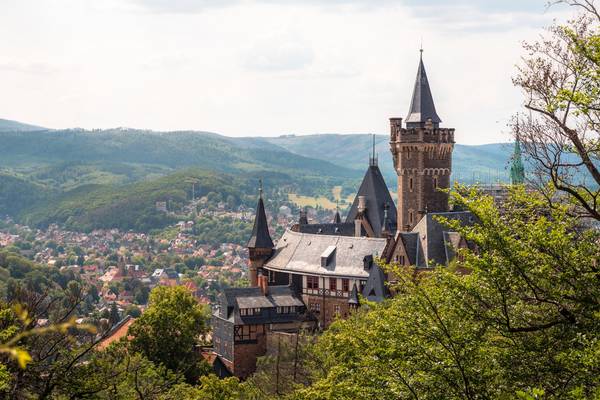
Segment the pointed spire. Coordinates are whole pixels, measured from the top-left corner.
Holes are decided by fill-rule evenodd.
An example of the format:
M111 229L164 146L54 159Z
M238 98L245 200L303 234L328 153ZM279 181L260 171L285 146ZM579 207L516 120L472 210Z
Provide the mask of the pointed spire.
M333 222L334 224L338 224L341 223L341 217L339 211L339 200L336 200L336 212L334 216L334 220Z
M336 210L336 212L334 216L334 223L336 224L340 224L341 222L341 218L340 214L338 210Z
M427 119L431 119L435 127L437 127L441 121L440 117L437 114L426 73L422 57L423 50L421 47L420 52L420 60L412 98L409 112L406 121L408 128L413 128L423 126Z
M374 133L372 136L372 155L370 155L369 160L369 166L376 166L379 164L378 163L375 146L376 146L375 139L376 139L376 135Z
M353 308L357 308L360 304L360 302L358 296L358 292L357 287L355 282L353 286L353 287L348 299L348 304Z
M517 137L515 142L514 151L512 158L510 172L511 177L511 181L513 185L523 184L525 180L524 166L523 166L521 149L520 144L520 139Z
M262 185L262 179L259 184L259 196L255 219L252 234L247 246L249 248L259 248L270 249L274 247L269 231L262 193L263 192Z

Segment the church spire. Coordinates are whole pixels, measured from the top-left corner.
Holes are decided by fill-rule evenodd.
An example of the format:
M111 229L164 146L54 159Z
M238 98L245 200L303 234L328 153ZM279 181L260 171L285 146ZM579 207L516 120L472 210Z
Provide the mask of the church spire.
M436 111L425 69L422 57L423 50L421 49L421 53L419 65L409 112L407 118L406 117L407 128L413 128L423 126L427 119L431 119L435 127L438 127L441 120Z
M256 213L252 234L247 246L248 248L252 248L273 249L273 243L269 232L266 214L264 207L262 192L263 192L262 186L262 182L261 180L259 190L259 198Z
M522 160L522 156L521 152L520 141L518 137L517 137L514 148L514 152L512 158L510 172L511 177L511 181L513 185L523 184L525 180L524 168Z

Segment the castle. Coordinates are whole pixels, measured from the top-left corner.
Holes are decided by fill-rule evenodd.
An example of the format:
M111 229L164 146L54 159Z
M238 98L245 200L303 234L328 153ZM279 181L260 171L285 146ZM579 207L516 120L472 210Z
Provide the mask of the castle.
M275 246L269 232L261 189L252 235L248 243L250 288L228 288L221 295L212 319L213 329L213 349L221 376L230 374L243 378L254 372L257 357L266 354L273 335L297 332L301 329L325 329L338 317L343 318L359 306L359 294L372 301L381 301L390 295L386 282L391 280L377 264L377 260L425 269L438 265L447 265L455 256L457 249L466 247L467 243L458 233L450 231L434 218L440 215L466 223L472 223L471 213L449 210L447 190L450 186L455 129L440 127L441 120L436 111L421 54L408 116L403 124L402 118L390 118L390 146L397 175L398 204L395 206L374 155L370 158L368 168L344 222L337 212L332 223L311 225L303 212L298 223L284 233Z

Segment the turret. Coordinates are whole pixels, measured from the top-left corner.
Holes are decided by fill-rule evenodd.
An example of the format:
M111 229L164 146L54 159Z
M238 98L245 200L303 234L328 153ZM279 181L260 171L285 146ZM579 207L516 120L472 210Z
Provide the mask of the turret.
M448 194L442 190L450 188L451 161L454 142L454 129L440 128L441 120L436 110L424 65L421 51L421 56L409 111L406 121L406 127L402 127L402 118L390 118L390 145L398 178L398 194L397 227L398 231L410 231L427 212L444 212L449 210L448 201Z
M248 242L247 246L249 250L249 257L250 261L249 268L249 273L250 285L254 287L258 286L258 273L266 261L272 254L274 245L269 232L267 219L262 194L262 182L259 189L259 196L254 224L252 234Z

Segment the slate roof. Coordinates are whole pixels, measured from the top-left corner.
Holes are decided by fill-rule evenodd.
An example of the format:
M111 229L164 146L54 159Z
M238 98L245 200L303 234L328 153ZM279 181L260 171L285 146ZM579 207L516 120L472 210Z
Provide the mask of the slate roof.
M353 287L348 300L348 303L352 305L359 305L358 291L357 288L356 283L354 283Z
M348 236L337 236L331 235L309 234L287 230L278 242L273 255L266 263L264 267L269 270L274 270L292 273L315 275L353 277L363 279L368 278L368 272L365 268L365 258L383 254L386 244L386 239ZM323 267L321 258L325 251L332 246L335 246L335 252L327 264Z
M399 232L396 239L402 241L407 253L409 264L419 267L426 267L426 261L424 257L424 253L421 242L419 239L419 234L415 232Z
M290 286L269 286L267 296L263 295L260 287L227 288L219 295L219 310L215 315L219 317L230 321L236 324L254 324L295 321L299 318L297 314L275 314L269 311L278 307L292 306L303 307L305 305ZM267 309L259 315L241 316L239 310L241 308L256 308Z
M247 247L250 248L264 248L269 249L273 247L273 243L270 235L263 201L262 196L260 196L258 202L256 214L252 234L248 242Z
M396 208L392 199L388 188L382 175L380 170L377 165L370 165L365 175L346 219L346 223L353 223L358 213L358 202L359 196L366 196L366 212L367 218L376 235L381 236L383 224L385 204L389 205L388 216L391 231L395 232L397 224L397 219Z
M380 302L389 296L389 291L386 285L385 286L386 279L385 275L383 271L377 264L378 263L373 263L372 267L370 268L369 275L367 282L363 289L363 295L367 300L371 301Z
M447 252L447 245L457 238L454 233L446 226L437 221L437 217L442 216L449 219L459 220L462 225L472 225L474 222L473 214L467 211L460 211L456 212L448 212L428 213L419 221L412 231L413 233L417 233L423 252L423 257L429 267L434 265L429 265L432 260L434 264L447 265L451 260L450 256L454 256L453 252Z
M298 225L299 232L304 233L314 234L331 235L350 236L354 236L354 223L344 222L346 223L335 223L313 224L308 224Z
M429 117L436 127L441 121L441 120L436 111L427 76L423 62L421 52L421 55L409 111L406 121L407 127L410 128L422 126Z
M336 212L334 216L334 220L333 223L336 224L340 224L341 222L341 217L339 211L340 210L336 210Z

